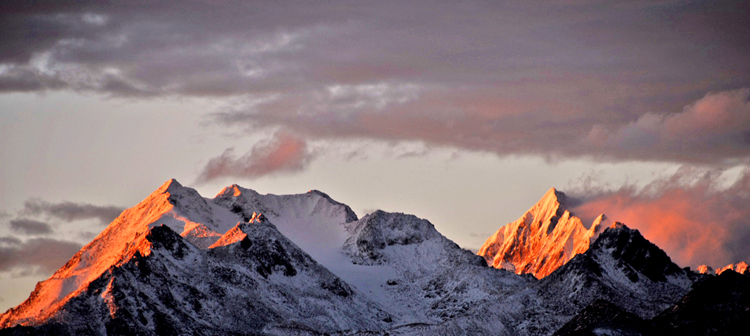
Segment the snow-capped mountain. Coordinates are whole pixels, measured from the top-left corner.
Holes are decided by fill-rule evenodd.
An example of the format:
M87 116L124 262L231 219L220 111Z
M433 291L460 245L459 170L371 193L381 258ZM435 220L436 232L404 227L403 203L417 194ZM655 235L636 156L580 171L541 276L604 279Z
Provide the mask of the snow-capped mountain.
M556 271L540 281L540 291L543 295L562 296L566 299L554 303L563 305L558 308L570 311L576 311L599 298L604 298L629 312L645 318L652 317L673 304L688 292L692 284L687 272L672 262L666 253L644 238L638 231L616 222L604 231L594 243L589 250L577 256Z
M531 208L519 219L502 227L481 246L478 254L484 257L488 264L494 267L506 269L519 274L529 273L539 278L545 277L564 264L576 255L585 252L594 241L605 225L606 217L602 214L587 229L579 218L573 215L567 208L567 199L565 194L552 188L544 195L540 201Z
M380 329L395 318L320 265L265 220L265 216L251 216L233 226L228 225L237 215L200 197L193 189L185 188L174 180L165 184L137 206L126 211L48 280L39 284L28 300L0 317L1 326L28 325L68 331L72 334L157 333L164 328L201 334L252 333L262 331L270 333L278 329L284 335L290 330L324 332L353 329ZM197 236L191 234L197 227L210 235Z
M644 319L636 315L626 312L618 306L604 300L598 300L586 307L554 334L556 336L588 335L621 335L644 336L673 335L693 335L697 336L714 335L748 335L747 322L750 318L750 277L729 271L717 276L709 277L695 285L693 289L675 304L652 319Z
M718 275L728 270L731 270L738 273L743 274L750 274L750 266L746 262L742 261L737 263L732 263L720 268L715 270L711 267L707 265L701 265L697 267L695 271L700 274L709 275Z
M733 263L721 268L716 270L716 274L719 275L728 270L731 270L741 274L750 274L750 269L747 263L743 261L742 261L738 263Z
M627 318L649 319L678 302L694 283L710 277L683 270L637 232L619 223L606 227L603 215L588 229L566 209L565 195L553 189L523 217L489 238L479 256L463 249L437 231L429 221L405 214L376 211L359 219L349 207L316 190L296 195L264 195L236 185L226 187L213 198L207 198L171 179L133 208L127 210L47 281L41 282L25 302L0 316L0 335L49 334L104 335L121 334L294 335L550 335L596 304ZM590 312L581 316L595 316L606 323L607 318Z

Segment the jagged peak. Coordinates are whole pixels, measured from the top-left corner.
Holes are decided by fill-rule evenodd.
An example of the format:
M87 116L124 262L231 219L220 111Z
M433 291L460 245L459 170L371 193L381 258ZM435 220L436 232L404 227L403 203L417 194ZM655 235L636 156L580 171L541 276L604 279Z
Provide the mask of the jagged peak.
M234 227L221 236L218 240L208 247L210 249L221 246L224 246L239 242L246 238L247 236L246 232L250 225L267 224L272 225L264 215L260 213L253 212L252 216L249 220L245 222L241 221L237 223Z
M235 226L223 235L214 243L208 249L212 249L217 247L229 245L241 241L247 237L247 236L243 229L249 223L245 222L238 222Z
M740 274L743 274L750 273L750 267L746 262L742 261L741 262L728 264L727 266L721 268L716 270L716 274L719 275L726 271L731 270Z
M537 203L537 205L557 206L565 204L566 197L565 193L559 191L553 187L548 190L544 195Z
M327 194L319 190L315 189L312 189L308 191L308 193L320 195L321 196L328 199L331 199L331 197Z
M186 187L179 183L176 179L172 178L163 184L142 201L139 205L159 203L166 200L173 205L177 205L178 200L190 200L187 202L197 202L201 203L205 202L200 194L195 189L188 187Z
M594 239L597 233L601 232L605 227L606 229L606 223L609 222L609 218L604 214L602 213L594 219L593 223L589 229L593 232L592 239Z
M185 189L185 187L181 184L174 178L171 178L160 186L154 193L172 193L179 190Z
M253 213L248 223L258 223L267 222L267 218L261 213L259 213L253 212Z
M628 227L623 223L615 221L609 227L609 229L619 229L632 230Z
M602 253L623 261L627 263L634 269L655 282L661 282L666 281L666 276L671 275L684 274L684 270L672 262L671 258L660 248L647 239L636 229L632 229L620 222L615 222L601 234L591 247L592 253L598 254ZM631 273L629 276L637 277Z
M708 274L710 275L715 274L716 271L710 266L703 264L705 265L701 265L696 268L696 271L701 274Z
M244 188L240 186L237 184L233 184L231 185L223 188L215 197L219 198L220 197L237 197L251 190L251 189Z
M479 250L478 254L484 257L487 263L497 268L512 269L518 274L530 273L539 278L544 277L569 260L575 255L586 251L595 240L603 229L605 215L599 216L591 226L584 225L583 221L567 208L575 206L576 199L569 198L563 192L551 187L540 200L527 211L524 215L514 222L509 223L502 227L492 236L488 238Z

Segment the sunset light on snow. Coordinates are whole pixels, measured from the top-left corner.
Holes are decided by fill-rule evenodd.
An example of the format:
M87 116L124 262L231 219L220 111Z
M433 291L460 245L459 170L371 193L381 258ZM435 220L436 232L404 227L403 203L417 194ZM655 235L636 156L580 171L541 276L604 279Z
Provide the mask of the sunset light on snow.
M214 278L194 291L241 291L250 298L278 273L306 280L273 283L264 299L336 297L311 308L254 306L272 317L252 325L269 334L286 334L290 319L315 332L334 333L349 330L388 331L392 324L441 326L439 330L483 332L478 321L495 320L496 315L460 321L471 309L506 311L517 305L498 299L533 287L533 291L566 292L565 281L584 281L583 269L615 283L655 281L632 290L654 294L644 302L609 302L657 327L671 323L670 316L658 314L702 282L698 277L728 268L744 274L750 257L750 5L747 1L630 1L614 3L591 0L540 3L524 1L433 2L429 1L322 2L266 1L101 2L95 1L11 1L0 5L0 309L20 308L0 317L0 328L45 323L102 282L97 294L113 322L118 320L117 286L130 262L144 264L151 251L175 245ZM515 335L554 334L575 316L561 315L534 327L505 316L499 328ZM449 284L434 284L462 272L483 280L452 283L459 298L447 298ZM599 299L571 293L571 315ZM240 270L227 271L238 259L258 277L248 281ZM202 284L200 276L176 264L171 271ZM144 331L154 329L162 315L143 315ZM612 275L626 257L635 259L628 270ZM435 261L435 266L406 256L407 252ZM617 287L602 296L628 296ZM307 325L303 317L320 313L319 320ZM532 311L554 313L554 303ZM463 269L485 264L494 270ZM219 323L205 316L205 326ZM600 311L614 308L598 302Z

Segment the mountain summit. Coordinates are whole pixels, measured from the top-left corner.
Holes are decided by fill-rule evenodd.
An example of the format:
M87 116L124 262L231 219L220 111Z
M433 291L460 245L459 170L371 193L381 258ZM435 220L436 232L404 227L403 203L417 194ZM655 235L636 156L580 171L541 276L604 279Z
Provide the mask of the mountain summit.
M569 203L564 194L552 189L519 220L500 229L476 255L439 233L430 221L411 215L377 210L360 218L348 207L317 190L295 195L262 194L233 184L211 199L171 179L134 207L125 211L49 279L39 283L26 302L0 315L0 336L9 335L321 335L550 335L560 329L597 328L602 323L663 319L660 325L700 325L703 331L746 320L747 277L731 270L748 267L740 264L705 282L703 292L690 292L701 299L734 274L732 293L741 293L697 302L686 292L704 277L680 268L661 250L636 231L616 222L605 229L603 214L588 229L565 208ZM729 318L703 320L691 312L709 310L722 305ZM673 310L679 300L682 308Z
M538 278L542 278L548 275L578 254L585 252L603 229L602 225L606 218L602 213L587 230L580 218L573 215L567 208L568 199L564 193L551 188L544 196L519 219L502 227L483 244L479 250L478 254L484 257L488 264L496 268L501 268L520 274L531 274Z

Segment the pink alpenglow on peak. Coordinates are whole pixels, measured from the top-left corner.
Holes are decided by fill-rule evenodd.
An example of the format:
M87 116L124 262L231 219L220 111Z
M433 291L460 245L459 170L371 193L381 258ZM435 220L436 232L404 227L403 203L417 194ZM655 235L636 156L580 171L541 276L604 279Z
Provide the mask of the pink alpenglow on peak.
M588 230L579 218L570 213L566 208L566 194L551 188L538 203L531 208L519 219L500 228L495 234L488 238L479 250L478 254L484 257L488 264L493 267L505 269L520 274L530 273L539 279L548 275L578 254L585 252L606 226L607 218L603 214L596 218Z
M206 248L220 238L231 226L230 220L238 217L230 211L210 203L195 190L184 186L174 179L170 179L153 192L137 205L124 211L104 230L91 242L85 246L48 279L39 283L33 293L24 303L0 316L0 328L16 325L34 325L54 315L66 302L86 289L89 283L99 277L110 268L126 262L138 251L143 255L148 255L149 249L148 242L142 238L154 227L165 225L199 248Z
M714 274L715 272L715 270L711 267L707 265L701 265L697 267L696 271L701 274Z
M731 270L736 272L740 274L750 274L750 271L749 266L746 262L742 261L738 263L736 263L730 264L726 266L716 270L716 274L719 275L724 272L728 270Z

